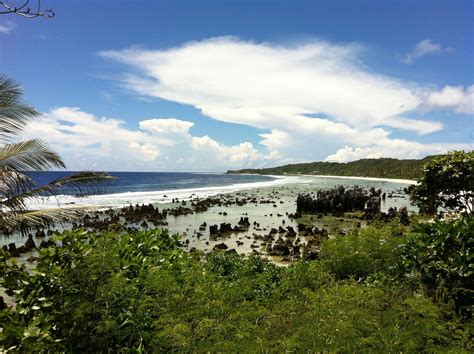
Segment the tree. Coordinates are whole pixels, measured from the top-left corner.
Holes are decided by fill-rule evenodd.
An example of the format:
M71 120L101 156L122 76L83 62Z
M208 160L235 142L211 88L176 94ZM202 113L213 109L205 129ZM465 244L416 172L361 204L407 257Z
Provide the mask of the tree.
M445 209L458 210L464 213L473 214L474 192L474 151L469 152L459 151L454 151L447 154L433 158L425 167L423 171L423 176L418 180L418 184L410 190L412 202L420 208L420 212L430 215L435 214L440 206Z
M46 195L53 195L65 188L72 189L79 195L84 195L101 182L114 178L102 172L82 172L54 180L47 185L37 186L26 172L31 171L46 171L52 168L66 168L65 164L59 155L50 149L47 143L39 139L35 139L19 142L12 142L12 139L22 133L29 122L39 117L40 113L22 101L22 91L20 86L6 76L0 76L0 232L10 232L15 229L26 230L33 226L41 226L77 216L82 210L78 208L56 208L38 211L28 210L28 201Z
M42 17L45 18L51 18L55 16L55 13L50 9L46 9L44 11L41 7L41 0L37 0L36 4L36 8L34 10L30 5L30 0L25 0L17 6L13 5L11 1L0 1L0 14L15 14L23 17L30 18Z

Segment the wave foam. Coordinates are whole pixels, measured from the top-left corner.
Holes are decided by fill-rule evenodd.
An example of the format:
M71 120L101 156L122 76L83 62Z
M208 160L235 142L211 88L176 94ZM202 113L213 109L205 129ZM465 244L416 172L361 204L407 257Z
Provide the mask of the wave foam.
M160 204L169 203L175 198L182 200L189 200L195 198L204 198L220 194L236 192L242 190L270 187L292 183L297 183L299 178L295 176L288 177L276 176L270 176L276 178L271 181L257 182L239 183L226 186L205 187L188 189L181 189L138 192L130 192L88 196L80 198L69 195L59 195L52 197L45 197L30 201L28 208L34 210L73 206L108 207L121 207L133 204Z

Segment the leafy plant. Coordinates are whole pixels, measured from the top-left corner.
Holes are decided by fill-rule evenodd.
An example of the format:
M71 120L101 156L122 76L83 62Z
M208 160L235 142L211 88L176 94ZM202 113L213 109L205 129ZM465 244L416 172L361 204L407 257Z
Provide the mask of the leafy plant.
M474 197L474 152L453 151L446 155L434 157L424 168L422 177L418 180L418 184L411 189L411 199L413 203L419 206L421 212L434 215L439 207L447 209L456 209L466 213L473 213Z
M90 232L78 230L54 235L55 246L42 250L36 270L30 271L16 265L5 252L0 256L1 283L17 300L17 308L0 311L0 319L3 330L0 334L0 350L22 351L123 352L158 352L181 351L207 352L228 351L252 352L258 350L275 352L292 351L384 351L395 352L470 350L470 326L454 319L447 321L445 310L420 292L390 282L384 272L392 259L371 269L362 268L357 260L355 270L370 274L370 280L341 279L338 269L332 270L325 261L301 261L287 267L281 267L257 257L245 257L229 253L214 253L202 259L181 250L177 236L158 230L134 233ZM379 242L371 242L368 234L362 234L363 242L372 249L365 256L375 255L381 259L393 245L386 248ZM390 231L387 226L376 238L389 237Z
M474 217L462 217L456 220L446 221L437 220L432 222L420 224L408 240L400 248L399 266L405 277L411 277L420 272L422 281L426 284L432 295L438 300L452 303L458 312L469 319L472 315L472 307L474 303Z
M25 230L33 226L41 226L77 216L82 210L78 208L59 208L37 211L28 210L28 201L46 195L53 195L67 187L75 190L78 195L86 194L91 188L95 188L99 183L113 178L105 173L93 172L82 172L66 177L57 179L44 186L36 186L33 180L28 176L27 171L46 171L52 168L65 168L65 164L59 155L50 149L46 142L36 139L19 142L11 142L16 136L23 132L28 123L40 116L39 112L22 101L22 91L20 86L5 76L0 76L0 233L9 233L15 229Z
M339 279L353 278L358 279L364 279L372 273L381 272L390 272L390 268L394 266L398 256L396 250L398 246L403 242L403 229L389 225L382 226L372 226L362 229L353 231L347 235L341 235L323 241L321 248L321 261L327 269Z

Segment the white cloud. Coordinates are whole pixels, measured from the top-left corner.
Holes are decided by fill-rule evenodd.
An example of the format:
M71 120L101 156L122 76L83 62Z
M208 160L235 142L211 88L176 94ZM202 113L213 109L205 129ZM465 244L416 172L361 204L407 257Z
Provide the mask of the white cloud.
M43 115L42 120L31 122L26 131L25 137L38 137L46 140L55 148L61 152L70 155L77 153L84 155L90 155L93 160L106 160L110 158L119 160L123 157L125 159L135 157L139 159L143 158L147 160L159 155L159 151L156 145L159 141L152 141L146 133L139 131L129 130L124 127L124 122L118 119L110 118L99 118L89 113L84 112L76 107L59 107ZM131 148L134 153L129 153Z
M2 23L0 23L0 33L4 34L8 34L12 32L15 28L17 26L13 23L9 21L5 21Z
M401 61L407 64L412 64L416 60L428 55L446 53L452 52L454 48L447 47L443 47L439 44L436 43L429 39L424 39L417 43L412 50L412 51L407 54Z
M449 108L454 109L455 112L463 114L474 114L474 85L465 88L458 86L452 86L446 85L442 90L438 91L431 92L426 98L425 105L430 108Z
M472 146L468 144L426 144L400 139L395 139L393 140L388 140L381 143L365 147L352 147L346 146L340 149L334 154L330 155L325 159L326 161L341 162L346 162L366 158L379 158L386 157L404 159L414 159L430 155L446 153L447 151L454 150L471 150Z
M246 161L259 164L321 159L343 160L369 156L421 157L427 154L438 153L458 145L427 144L391 138L391 128L413 131L419 134L429 134L443 129L443 123L406 117L423 108L448 107L461 114L469 111L468 102L464 99L441 101L433 89L375 73L361 63L362 47L354 44L336 44L320 41L291 46L243 41L233 37L220 37L185 44L179 47L163 50L147 50L134 48L116 51L101 51L101 56L130 65L137 73L123 75L123 83L128 89L145 97L155 97L194 106L207 116L220 121L247 125L266 131L259 134L261 141L267 152L263 153L242 146L233 150L224 148L207 136L191 139L194 150L212 149L227 163L238 162L241 158L230 159L231 151L239 155L241 150L246 152ZM408 60L412 61L425 55L450 51L429 40L424 40L417 45ZM464 94L471 92L471 87Z
M118 51L102 51L101 55L130 65L140 70L143 76L129 75L123 79L128 88L142 95L162 98L194 106L210 117L227 122L245 124L264 129L280 129L289 126L296 126L306 114L324 113L332 119L321 119L327 127L337 122L359 127L370 128L383 125L401 127L396 117L417 107L421 104L420 88L411 83L372 73L357 64L360 48L353 45L337 45L319 41L303 45L288 47L240 41L234 38L224 37L188 43L181 47L160 51L133 49ZM431 131L438 129L440 124L426 121L425 125L432 124ZM405 129L418 131L418 126L409 124ZM307 118L308 123L315 118Z
M207 136L199 137L193 137L188 131L195 123L174 118L158 118L139 121L137 129L127 128L124 122L118 119L110 118L99 118L76 107L58 107L43 115L42 119L31 123L25 131L23 138L40 138L46 140L65 160L69 169L88 169L97 168L111 171L115 170L206 171L220 171L235 166L248 166L252 163L265 160L266 156L261 155L248 141L232 146L223 145Z
M270 150L276 150L283 148L292 144L293 142L290 135L286 132L277 130L272 128L271 133L265 134L259 134L259 136L264 139L259 143L265 146Z
M64 157L69 169L137 170L184 171L222 171L229 168L258 167L294 162L302 151L309 151L313 157L322 144L330 146L338 151L326 159L333 161L346 161L359 158L388 156L404 158L420 157L427 154L443 152L455 148L468 148L461 144L455 145L430 144L426 145L415 142L389 139L383 129L362 132L363 138L358 146L339 149L333 142L335 135L330 134L328 139L312 137L311 130L305 137L296 139L292 132L273 130L269 134L261 133L261 144L266 147L267 153L259 151L249 141L229 146L216 141L207 135L195 137L190 134L189 130L195 123L174 118L158 118L139 121L137 129L127 128L122 120L111 118L99 118L76 107L61 107L44 114L42 120L31 122L22 138L39 137L49 142L53 148ZM341 129L342 140L349 141L358 133L350 128Z
M153 132L158 133L170 133L174 134L181 135L187 134L189 130L194 124L194 123L173 118L166 118L164 119L153 119L142 121L139 124L140 128Z
M225 165L230 166L244 166L249 165L254 162L263 159L263 156L255 149L251 143L247 142L232 146L225 146L206 135L201 137L191 137L191 147L196 150L207 151L217 155L219 160Z

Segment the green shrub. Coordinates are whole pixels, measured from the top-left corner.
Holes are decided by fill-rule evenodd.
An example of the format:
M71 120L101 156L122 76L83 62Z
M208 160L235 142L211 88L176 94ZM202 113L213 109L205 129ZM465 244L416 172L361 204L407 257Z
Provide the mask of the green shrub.
M356 279L364 279L369 275L373 273L383 271L387 272L395 265L397 257L396 248L403 242L404 237L402 232L390 225L376 227L375 226L353 231L347 235L340 235L330 239L323 241L321 248L321 259L324 265L329 272L335 275L337 279L344 279L352 277Z
M451 303L459 313L468 318L472 317L472 307L474 303L474 217L466 216L457 220L447 221L435 221L419 225L404 244L400 248L400 256L398 264L400 270L405 277L409 277L419 273L423 282L427 285L429 290L435 299Z
M0 311L0 349L27 352L41 351L100 352L168 352L172 351L213 352L230 352L338 351L342 352L371 351L379 352L471 350L469 338L473 334L469 326L454 320L446 321L447 316L454 317L424 295L389 281L390 277L385 272L394 261L392 251L398 236L393 236L388 229L360 231L355 238L337 239L324 246L326 254L322 261L301 261L286 267L281 267L257 257L244 257L233 254L215 253L201 260L181 250L177 238L158 230L134 233L89 233L82 231L67 232L54 237L63 245L42 250L37 269L31 272L17 266L4 254L0 255L1 282L17 299L17 308ZM335 259L346 252L367 249L362 258L346 258L341 269ZM337 279L368 275L368 280L364 282ZM378 262L367 268L363 261L372 257Z

